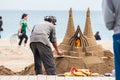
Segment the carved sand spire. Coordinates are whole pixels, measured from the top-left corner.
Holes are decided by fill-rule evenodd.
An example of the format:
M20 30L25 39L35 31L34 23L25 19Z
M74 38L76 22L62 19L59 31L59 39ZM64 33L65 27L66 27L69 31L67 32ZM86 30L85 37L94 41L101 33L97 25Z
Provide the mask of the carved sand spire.
M89 46L93 46L97 44L95 38L93 34L91 23L90 14L90 9L88 8L86 16L86 23L85 24L84 33L83 33L86 38L87 36L87 38L89 45Z
M75 31L74 26L73 16L72 9L71 7L69 11L69 16L67 28L64 38L63 43L64 43L68 42L70 38L74 35Z
M94 36L92 30L91 22L90 15L90 9L88 8L86 16L86 20L84 32L84 35L88 37L89 38L93 37Z
M71 46L75 47L76 40L79 38L80 40L80 47L88 47L89 45L87 40L85 36L83 35L79 25L78 25L77 29L73 37L70 39L69 44ZM79 35L81 36L78 36Z

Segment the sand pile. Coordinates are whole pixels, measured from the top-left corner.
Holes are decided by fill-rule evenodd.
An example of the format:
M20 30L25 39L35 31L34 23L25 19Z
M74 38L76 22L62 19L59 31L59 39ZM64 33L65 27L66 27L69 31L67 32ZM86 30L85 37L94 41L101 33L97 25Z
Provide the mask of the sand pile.
M17 72L17 74L22 75L34 75L35 73L34 69L34 65L32 64L28 66L23 70L19 72Z
M102 74L107 73L111 73L114 67L113 64L113 58L105 58L101 59L96 57L88 58L84 59L86 58L82 59L84 58L71 57L65 56L67 57L60 58L56 58L57 73L60 74L62 74L66 72L69 72L72 67L75 67L79 69L90 69L93 71L91 72Z
M0 75L14 75L15 73L9 69L3 66L0 66Z
M34 66L34 64L32 64L28 66L24 68L25 69L19 72L15 72L3 66L0 66L0 75L35 75ZM43 69L43 74L46 74L44 67Z
M100 74L108 73L112 73L113 67L114 69L113 63L113 59L111 58L106 58L104 59L105 63L100 63L92 65L91 64L87 65L86 64L86 68L88 68L92 70L94 72L96 72ZM93 58L93 60L94 60L94 59Z
M0 66L0 75L34 75L35 74L34 69L34 65L33 64L28 66L25 68L25 69L19 72L15 72L3 66Z

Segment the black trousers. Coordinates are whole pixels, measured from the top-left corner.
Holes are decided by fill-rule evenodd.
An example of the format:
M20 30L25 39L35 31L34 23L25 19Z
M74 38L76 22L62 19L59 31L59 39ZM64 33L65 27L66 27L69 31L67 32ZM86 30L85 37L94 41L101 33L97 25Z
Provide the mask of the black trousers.
M24 38L25 38L24 44L25 43L27 43L28 37L26 34L27 33L24 33L20 36L19 37L20 40L18 44L21 45Z
M54 61L53 54L51 48L39 42L32 42L31 44L30 42L30 47L33 53L34 57L34 63L36 75L41 74L42 74L42 62L46 71L47 75L56 75L55 62Z

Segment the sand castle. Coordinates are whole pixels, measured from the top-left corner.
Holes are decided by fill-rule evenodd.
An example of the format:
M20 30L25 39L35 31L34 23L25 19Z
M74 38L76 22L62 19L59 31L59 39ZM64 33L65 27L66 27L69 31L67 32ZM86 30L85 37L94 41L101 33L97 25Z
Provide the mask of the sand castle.
M59 49L63 51L65 55L65 57L61 57L55 58L57 70L58 75L59 74L64 74L62 73L70 71L71 67L76 67L82 69L80 68L90 69L94 72L97 72L101 74L108 72L111 72L113 68L113 53L108 50L103 49L101 45L98 45L94 37L91 24L90 15L90 9L88 8L86 16L86 21L84 30L83 34L82 32L79 25L77 27L76 31L75 31L73 18L72 7L69 11L69 17L68 21L67 30L64 38L62 43L59 45Z
M65 36L61 44L59 45L59 49L64 51L64 52L66 56L62 57L55 57L56 64L57 74L62 74L66 72L69 72L72 67L75 67L80 69L84 68L85 69L90 69L94 72L97 72L101 74L109 72L111 72L113 68L113 55L111 51L107 50L106 50L100 45L98 45L95 39L93 34L92 29L90 18L90 10L88 9L86 17L86 22L84 32L82 32L79 25L78 24L76 31L74 25L72 9L70 9L69 13L69 17L67 29ZM5 59L7 55L7 57L15 56L16 53L17 60L22 59L24 59L20 61L23 62L23 60L28 60L27 62L29 62L29 59L32 60L33 58L32 53L30 49L24 49L24 48L18 51L16 48L12 49L10 45L10 47L0 47L1 51L0 52L2 58L3 54L4 54ZM15 72L9 69L9 67L7 68L3 66L0 66L0 75L33 75L35 74L34 69L34 64L30 63L32 64L26 67L25 68L25 69L18 72ZM13 62L16 58L16 57L12 57L14 59L12 60ZM44 72L45 72L44 68L43 71ZM18 54L22 54L23 55L20 55ZM10 62L11 60L11 58L10 57ZM31 53L31 58L30 56ZM22 56L20 57L17 56ZM19 60L18 63L20 62ZM26 58L27 55L27 59ZM17 65L16 63L15 65Z

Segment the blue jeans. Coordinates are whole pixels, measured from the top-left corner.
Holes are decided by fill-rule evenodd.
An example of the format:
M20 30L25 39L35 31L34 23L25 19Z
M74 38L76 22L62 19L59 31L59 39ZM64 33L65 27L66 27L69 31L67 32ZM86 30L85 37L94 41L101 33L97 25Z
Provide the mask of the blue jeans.
M118 34L114 34L113 37L113 41L114 55L114 60L115 70L115 74L116 80L120 80L120 33Z

